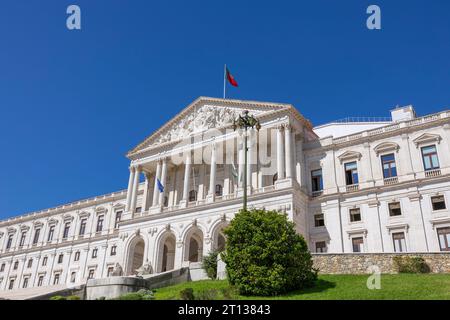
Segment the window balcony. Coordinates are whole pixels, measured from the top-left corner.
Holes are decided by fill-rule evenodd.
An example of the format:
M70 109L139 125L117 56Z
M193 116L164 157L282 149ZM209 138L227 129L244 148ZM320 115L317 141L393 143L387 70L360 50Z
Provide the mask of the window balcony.
M347 185L346 188L346 192L355 192L359 190L359 184L354 184L352 185Z
M398 178L396 175L395 177L391 177L387 178L384 179L384 185L390 185L397 184L398 182Z
M313 198L321 196L323 194L323 190L319 190L317 191L312 191L311 195Z
M425 171L425 177L436 177L441 175L441 169L433 169L435 170L431 170Z

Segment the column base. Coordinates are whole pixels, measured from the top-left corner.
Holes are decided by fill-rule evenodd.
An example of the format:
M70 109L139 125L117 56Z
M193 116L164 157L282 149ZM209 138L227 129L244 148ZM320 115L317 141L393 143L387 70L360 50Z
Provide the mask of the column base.
M150 208L149 207L148 213L151 214L160 213L162 211L162 207L158 205Z
M215 200L215 194L208 194L206 197L206 203L213 203Z
M187 200L181 200L179 203L179 207L182 208L186 208L188 204Z
M284 178L286 179L278 180L275 183L275 189L281 189L291 187L293 186L293 183L292 178Z

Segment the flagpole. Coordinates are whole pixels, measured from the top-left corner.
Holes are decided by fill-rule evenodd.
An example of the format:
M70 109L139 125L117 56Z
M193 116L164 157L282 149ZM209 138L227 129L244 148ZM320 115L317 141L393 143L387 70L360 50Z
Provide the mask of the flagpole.
M223 99L227 98L226 97L226 63L224 66L224 77L223 81L224 79L223 88Z

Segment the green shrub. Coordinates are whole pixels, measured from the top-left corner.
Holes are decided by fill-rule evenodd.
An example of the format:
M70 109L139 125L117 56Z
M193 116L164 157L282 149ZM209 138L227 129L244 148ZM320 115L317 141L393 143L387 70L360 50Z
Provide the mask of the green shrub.
M67 298L63 296L58 295L50 297L50 300L67 300Z
M399 273L429 273L430 269L428 265L422 257L399 256L397 256L393 258L394 263Z
M218 298L218 290L216 289L201 289L203 290L199 290L195 295L195 300L217 300Z
M220 251L211 251L208 255L203 257L202 266L205 271L210 279L215 280L217 277L217 260L219 252Z
M117 300L153 300L154 298L153 292L151 290L141 289L140 291L128 293L118 297Z
M80 297L76 295L72 295L70 296L69 296L65 299L70 300L80 300Z
M193 300L195 299L194 294L194 292L192 288L186 288L180 291L180 296L181 300Z
M302 236L296 233L293 223L288 220L286 215L274 211L254 210L248 211L240 211L224 231L227 237L226 251L222 255L226 264L228 278L231 285L235 285L240 294L265 296L276 295L306 287L312 286L317 278L317 271L313 269L313 262L305 241Z

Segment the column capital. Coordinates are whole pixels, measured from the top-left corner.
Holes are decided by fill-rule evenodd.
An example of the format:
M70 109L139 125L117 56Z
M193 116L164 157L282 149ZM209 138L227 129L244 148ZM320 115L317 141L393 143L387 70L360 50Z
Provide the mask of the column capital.
M291 131L293 128L291 124L289 123L283 123L281 126L285 129L283 130Z

